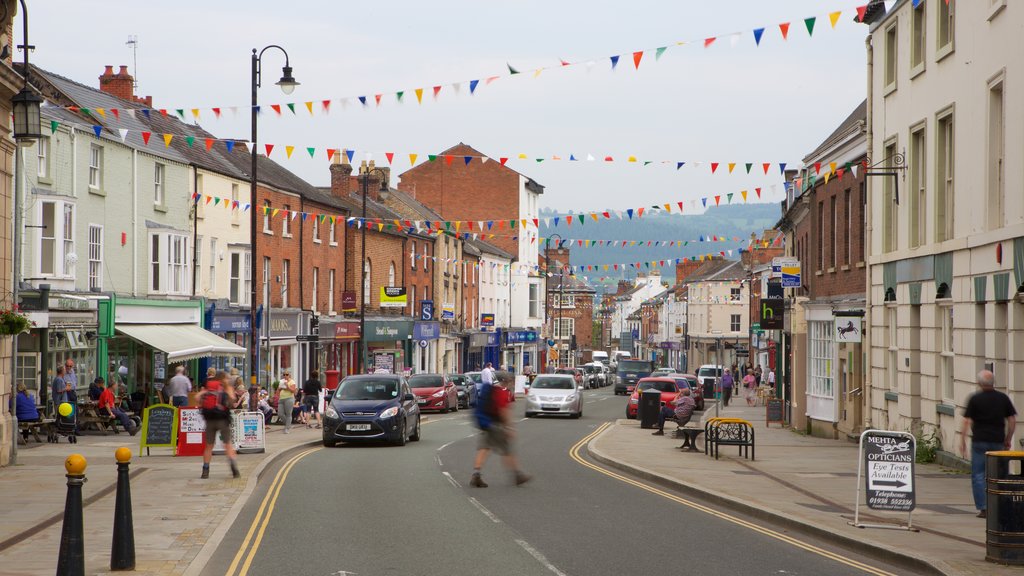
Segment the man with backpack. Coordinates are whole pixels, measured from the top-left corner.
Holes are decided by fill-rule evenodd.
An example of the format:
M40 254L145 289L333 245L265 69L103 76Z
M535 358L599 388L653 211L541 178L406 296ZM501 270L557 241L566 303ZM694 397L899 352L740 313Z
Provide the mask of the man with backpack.
M485 463L490 451L494 450L502 454L505 467L513 472L515 485L522 485L530 480L531 476L522 472L519 468L517 458L512 449L513 432L508 411L508 395L494 383L485 382L481 385L475 412L477 424L481 431L470 486L485 488L489 485L481 478L481 468ZM496 374L497 381L508 385L513 382L513 376L506 372Z
M214 445L219 432L229 462L233 478L239 478L240 474L236 462L236 453L232 439L230 413L229 406L233 405L235 401L234 389L227 384L228 374L224 371L217 371L212 378L208 379L198 396L198 402L201 413L206 421L205 436L205 446L203 454L203 465L201 479L209 478L209 470Z

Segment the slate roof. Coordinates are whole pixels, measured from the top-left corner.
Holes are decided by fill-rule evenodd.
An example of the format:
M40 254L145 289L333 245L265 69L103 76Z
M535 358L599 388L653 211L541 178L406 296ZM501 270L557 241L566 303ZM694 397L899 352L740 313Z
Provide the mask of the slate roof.
M803 160L805 163L819 156L832 146L855 127L859 124L866 125L867 120L866 115L867 100L865 99L855 109L815 150L805 156Z
M688 284L705 281L717 281L743 279L747 277L747 273L743 268L741 262L734 260L716 259L707 262L695 271L684 280L682 284Z

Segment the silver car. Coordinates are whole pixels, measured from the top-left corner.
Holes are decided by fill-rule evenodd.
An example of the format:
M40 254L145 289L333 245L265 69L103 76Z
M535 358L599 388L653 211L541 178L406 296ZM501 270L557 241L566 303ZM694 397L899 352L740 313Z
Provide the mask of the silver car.
M526 397L526 417L531 417L538 414L567 414L575 418L581 418L583 411L583 400L582 396L583 386L577 386L572 374L543 374L537 376L529 388Z

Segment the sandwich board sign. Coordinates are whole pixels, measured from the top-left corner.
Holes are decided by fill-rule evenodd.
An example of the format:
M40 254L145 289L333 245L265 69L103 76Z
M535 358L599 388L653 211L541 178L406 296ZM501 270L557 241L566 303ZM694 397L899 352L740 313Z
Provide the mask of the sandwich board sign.
M851 524L858 527L889 528L913 530L911 516L916 506L915 475L916 439L912 434L906 432L875 430L868 430L861 434L858 469L858 486L857 503L854 520ZM862 485L865 492L865 502L869 508L876 510L908 513L908 520L905 526L878 524L873 525L861 524L859 520L860 490Z

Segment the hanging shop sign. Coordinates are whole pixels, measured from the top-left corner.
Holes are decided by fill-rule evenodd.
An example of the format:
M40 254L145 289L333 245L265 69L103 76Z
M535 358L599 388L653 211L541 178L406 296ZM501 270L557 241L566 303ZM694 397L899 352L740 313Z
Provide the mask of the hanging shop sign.
M506 332L507 336L507 344L523 344L534 343L538 341L537 331L525 330L523 331L512 331Z
M439 338L440 334L440 324L436 322L419 321L414 323L413 338L416 340L425 341Z
M480 325L483 327L493 327L495 324L495 314L491 313L485 313L481 314L480 321Z
M441 319L447 321L451 321L455 319L455 305L452 303L444 303L442 309L442 314Z
M356 312L358 310L356 292L349 290L342 291L342 313Z
M760 320L759 324L763 330L780 330L784 328L785 301L781 299L764 299L760 301L759 310Z
M421 300L421 308L420 319L424 321L430 321L434 320L434 305L432 300Z

